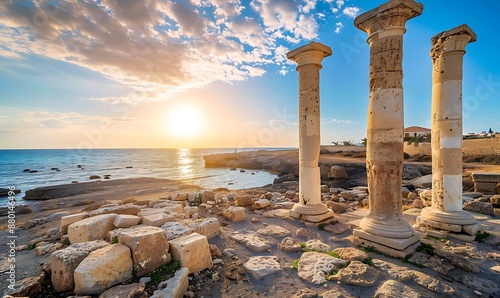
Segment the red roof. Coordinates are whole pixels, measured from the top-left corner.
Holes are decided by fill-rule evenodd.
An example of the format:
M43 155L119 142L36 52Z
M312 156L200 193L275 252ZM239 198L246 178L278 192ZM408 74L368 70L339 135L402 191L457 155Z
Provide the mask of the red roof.
M418 126L411 126L404 129L405 134L407 131L408 133L415 132L426 132L430 133L431 131L431 129L426 128Z

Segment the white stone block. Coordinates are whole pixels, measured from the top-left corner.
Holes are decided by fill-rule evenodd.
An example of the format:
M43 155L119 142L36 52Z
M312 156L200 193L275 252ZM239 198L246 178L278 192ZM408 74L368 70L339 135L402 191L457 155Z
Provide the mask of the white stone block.
M188 289L189 283L188 279L189 269L185 267L183 267L175 273L174 277L168 280L167 281L167 286L165 289L159 290L154 291L152 298L183 298L185 293Z
M103 239L106 238L108 232L115 228L113 224L116 214L104 214L84 219L71 224L68 228L68 237L71 243L77 243Z
M246 218L246 209L243 207L229 206L223 213L224 217L233 222L237 222L244 221Z
M61 217L60 226L60 231L64 234L66 234L68 229L68 226L71 224L86 218L88 217L88 212L81 212L83 213L72 214L74 215L69 215Z
M183 267L187 267L190 273L198 272L205 269L211 268L213 266L207 237L193 232L192 234L180 237L170 241L170 251L174 259L178 260Z
M113 223L115 227L120 228L128 228L136 225L139 224L140 220L141 220L140 217L134 215L120 214L115 218Z

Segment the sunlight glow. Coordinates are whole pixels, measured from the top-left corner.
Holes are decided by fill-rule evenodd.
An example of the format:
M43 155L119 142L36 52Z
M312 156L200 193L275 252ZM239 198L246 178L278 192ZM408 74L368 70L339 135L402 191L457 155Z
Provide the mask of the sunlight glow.
M182 106L178 106L171 110L167 117L167 124L170 132L176 136L188 138L193 137L200 134L202 126L202 116L200 112L196 107L188 105L184 105Z

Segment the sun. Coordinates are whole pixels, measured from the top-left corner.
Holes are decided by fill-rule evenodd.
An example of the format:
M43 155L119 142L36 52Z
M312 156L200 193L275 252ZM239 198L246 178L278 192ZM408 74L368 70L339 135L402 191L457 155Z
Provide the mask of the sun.
M197 135L201 132L202 124L202 116L198 108L194 106L186 105L176 107L169 111L167 122L168 128L171 133L179 137L192 137Z

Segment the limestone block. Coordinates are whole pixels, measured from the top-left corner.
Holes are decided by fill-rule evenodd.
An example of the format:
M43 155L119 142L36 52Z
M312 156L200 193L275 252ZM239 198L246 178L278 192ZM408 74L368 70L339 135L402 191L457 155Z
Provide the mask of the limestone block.
M381 285L374 294L374 298L423 298L420 294L409 287L395 280L388 280Z
M107 214L124 214L135 215L141 210L140 207L133 205L120 205L118 206L114 206L102 208L103 207L100 208L90 212L89 215L90 217L98 215Z
M163 224L167 222L171 222L176 220L176 217L172 216L173 215L168 215L164 213L159 213L155 214L152 214L143 216L142 219L142 223L145 225L153 226L158 227L162 226Z
M136 225L139 224L140 220L141 220L138 216L125 214L118 214L115 218L115 219L113 223L115 227L120 228L128 228Z
M193 232L192 234L183 236L170 241L171 252L174 259L178 260L183 267L187 267L190 273L198 272L205 269L210 268L213 266L208 243L207 237Z
M68 229L68 226L71 224L86 218L88 217L88 212L82 212L76 214L64 216L61 218L60 225L60 229L61 233L66 234Z
M328 178L329 178L337 179L348 178L348 175L344 167L340 166L332 166L328 174Z
M167 280L167 287L161 290L154 291L152 298L183 298L185 293L188 289L189 283L188 279L189 269L185 267L183 267L176 272L173 278Z
M255 232L250 230L243 229L235 232L231 233L230 238L240 243L251 250L256 252L260 252L270 250L273 243L267 239L261 236Z
M157 214L165 213L166 209L162 208L147 208L143 209L139 212L137 214L142 220L143 218L143 217L148 215Z
M249 206L254 204L254 200L252 196L250 195L239 195L235 198L237 205L242 206Z
M488 182L475 182L474 185L474 190L475 192L479 192L485 194L495 194L496 192L496 183Z
M74 289L74 272L79 263L84 259L93 251L97 249L110 245L104 241L98 240L94 241L73 244L66 248L53 252L50 257L51 277L52 284L55 290L59 292L70 291Z
M202 235L206 236L209 240L216 236L219 235L220 231L220 224L217 218L213 217L212 218L196 219L186 220L182 222L195 232Z
M499 183L500 181L500 173L481 173L475 172L471 174L471 175L474 182L484 182Z
M481 224L478 222L472 225L464 225L463 227L463 231L468 234L471 235L476 235L482 228Z
M98 240L106 238L108 232L115 228L113 224L116 214L104 214L84 219L71 224L68 228L68 237L71 243L77 243L95 240Z
M490 203L475 200L473 201L464 202L463 207L464 210L476 212L488 215L495 215L493 205Z
M175 201L184 201L188 200L189 196L189 194L188 193L184 193L182 194L178 194L172 199Z
M134 283L132 284L115 286L107 290L100 295L99 294L99 298L148 298L147 292L145 292L145 283Z
M166 231L160 228L151 226L138 226L121 230L117 235L119 243L126 245L131 251L134 268L137 276L141 277L151 272L161 266L170 262L171 258L170 254L168 253L169 247Z
M168 240L172 240L180 237L186 235L190 234L194 231L186 225L186 224L178 222L166 222L165 224L161 226L161 229L165 230L167 234L167 238Z
M21 280L16 282L13 288L8 288L5 292L5 298L12 297L34 297L39 295L42 290L42 283L44 282L46 275L44 271L42 273L35 276L27 277Z
M100 293L112 286L120 283L132 278L132 271L133 265L129 248L122 244L114 244L96 250L92 252L79 264L74 273L75 291L76 295L95 295Z
M280 245L280 249L283 251L288 252L297 252L302 251L302 247L301 247L299 242L295 241L293 238L289 237L285 237L282 241Z
M278 272L282 270L279 262L278 261L278 257L274 256L256 256L251 258L242 266L246 271L256 279L260 279L265 277L271 274Z
M337 248L333 250L333 252L338 254L341 259L349 261L358 261L362 262L369 257L367 253L359 249L352 247L346 247L344 248Z
M243 207L229 206L223 213L224 217L233 222L235 222L244 221L246 218L246 209Z
M324 243L320 240L316 239L311 239L313 240L310 240L305 243L306 247L306 248L317 251L328 251L330 250L330 246L329 245Z

